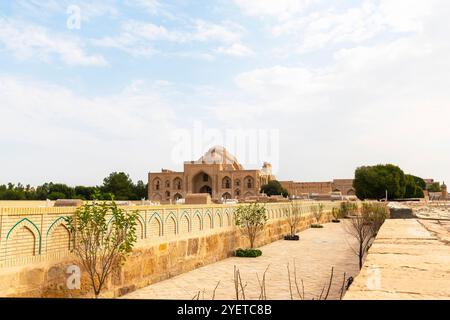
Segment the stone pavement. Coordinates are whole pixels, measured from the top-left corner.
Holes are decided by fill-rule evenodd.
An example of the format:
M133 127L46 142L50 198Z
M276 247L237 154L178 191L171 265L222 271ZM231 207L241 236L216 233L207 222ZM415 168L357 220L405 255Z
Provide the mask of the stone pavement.
M445 221L408 219L406 220L387 220L380 230L378 236L370 250L360 274L355 280L350 289L345 296L345 299L450 299L450 221Z
M234 265L239 269L243 284L247 284L245 288L246 299L258 299L260 292L257 275L261 278L267 267L266 280L266 293L267 299L291 299L287 266L290 265L292 292L295 299L299 299L294 281L294 262L295 260L299 290L302 291L301 279L303 280L306 299L317 298L329 282L332 267L334 267L334 276L328 299L339 299L345 271L347 276L355 276L358 272L358 259L350 247L350 244L355 245L354 241L345 231L344 222L337 224L329 223L324 225L324 229L308 229L300 233L300 241L286 241L282 240L274 242L261 248L263 255L257 258L242 258L232 257L145 287L122 297L128 299L191 299L200 291L200 299L211 299L216 285L215 299L235 299L234 272Z

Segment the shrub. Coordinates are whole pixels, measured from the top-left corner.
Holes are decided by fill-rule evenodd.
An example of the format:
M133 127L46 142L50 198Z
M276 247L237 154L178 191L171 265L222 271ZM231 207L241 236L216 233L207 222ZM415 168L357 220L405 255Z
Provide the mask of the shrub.
M244 249L240 248L236 250L236 256L239 257L258 257L262 255L262 251L257 249Z
M283 209L284 215L290 227L290 235L293 239L294 236L297 231L298 224L301 220L303 212L303 209L301 205L297 202L292 201L290 207L286 207Z
M338 223L341 221L339 220L341 216L341 210L338 208L333 207L332 210L332 214L333 218L332 222L337 223Z
M81 207L77 209L74 215L66 218L67 225L72 236L75 240L74 245L74 252L77 257L88 273L94 292L96 299L99 295L105 285L108 277L124 263L127 257L131 252L137 239L136 235L137 211L133 212L128 212L118 207L115 202L100 202L94 201L94 204L85 204Z
M320 225L320 221L323 214L324 205L321 203L320 202L317 206L313 205L311 208L312 213L316 220L316 224Z
M263 229L265 224L267 220L266 208L264 206L257 203L246 205L241 205L236 209L235 214L235 224L240 228L242 233L249 238L250 244L250 248L253 249L255 240L259 232Z

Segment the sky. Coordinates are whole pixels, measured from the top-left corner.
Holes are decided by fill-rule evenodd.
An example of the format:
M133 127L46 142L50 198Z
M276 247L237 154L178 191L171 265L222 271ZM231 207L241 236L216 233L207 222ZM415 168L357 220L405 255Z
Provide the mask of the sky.
M0 0L0 184L11 182L35 185L50 181L78 185L97 185L112 171L126 171L133 179L146 181L148 172L164 169L182 170L183 161L196 160L214 144L226 145L248 169L260 168L264 161L272 162L278 180L325 181L335 178L351 178L357 166L390 163L399 165L405 172L450 183L450 22L450 3L446 0L190 0L125 0L121 1L31 0ZM227 135L252 136L255 132L259 135L242 149ZM257 158L246 155L257 149Z

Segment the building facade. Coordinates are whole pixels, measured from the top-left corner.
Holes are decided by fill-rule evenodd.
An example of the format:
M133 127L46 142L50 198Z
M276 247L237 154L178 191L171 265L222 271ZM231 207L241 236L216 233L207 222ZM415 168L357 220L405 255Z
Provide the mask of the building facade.
M213 201L219 202L224 199L237 199L241 200L250 197L260 195L260 190L262 185L267 184L270 180L275 179L272 173L271 164L265 162L261 170L247 170L223 147L217 145L206 152L201 158L196 161L188 161L184 163L184 170L179 172L163 169L159 172L150 172L148 175L148 196L150 201L157 201L163 204L174 203L178 200L186 197L187 194L198 193L209 193Z
M355 191L353 187L353 179L334 179L333 181L319 182L304 182L284 181L280 181L281 185L287 190L290 196L299 197L306 195L317 194L323 194L340 193L344 196L355 196Z

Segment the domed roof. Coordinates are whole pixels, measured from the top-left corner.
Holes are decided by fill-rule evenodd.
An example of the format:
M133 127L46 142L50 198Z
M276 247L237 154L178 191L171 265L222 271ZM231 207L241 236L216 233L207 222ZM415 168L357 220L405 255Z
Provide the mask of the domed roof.
M236 157L231 154L222 146L214 146L208 150L202 157L198 159L198 162L206 163L210 164L214 163L218 163L227 165L231 165L233 168L238 169L242 169L242 168L241 164L237 161Z

